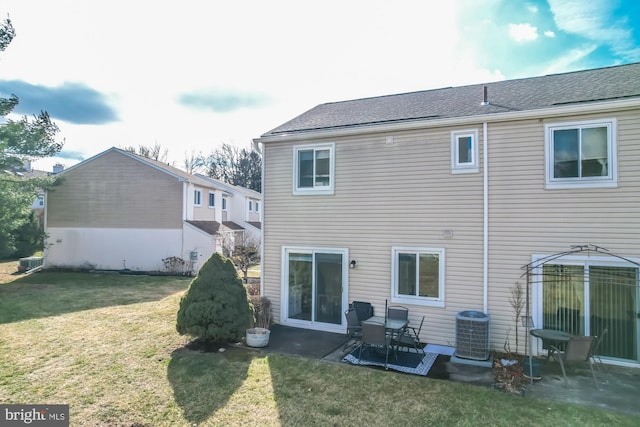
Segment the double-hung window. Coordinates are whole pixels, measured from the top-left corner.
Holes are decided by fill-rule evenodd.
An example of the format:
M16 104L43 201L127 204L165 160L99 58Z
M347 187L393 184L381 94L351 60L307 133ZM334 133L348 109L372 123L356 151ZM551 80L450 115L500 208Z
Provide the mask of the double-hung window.
M600 120L545 124L546 178L546 188L597 187L615 187L617 183L616 132L616 119L604 119Z
M201 190L196 189L195 191L194 189L194 205L197 206L201 206L201 199L202 195Z
M474 129L472 130L451 131L451 167L452 173L473 173L479 171L478 160L478 131Z
M399 303L440 307L444 307L444 294L445 250L441 248L392 247L392 274L393 292L392 301Z
M215 206L215 193L211 192L209 192L208 197L208 204L209 208L214 208Z
M293 194L334 194L334 158L335 144L306 145L294 147L294 177Z

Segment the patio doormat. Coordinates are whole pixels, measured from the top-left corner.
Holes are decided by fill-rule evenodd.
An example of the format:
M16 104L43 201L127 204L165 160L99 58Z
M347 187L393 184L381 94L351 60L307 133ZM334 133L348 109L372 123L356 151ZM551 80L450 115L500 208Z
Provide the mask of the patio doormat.
M409 352L402 351L389 355L388 369L392 369L400 372L424 376L427 376L439 356L437 353L428 353L424 354L413 351ZM376 352L375 349L369 348L364 349L362 353L362 359L358 360L359 351L359 347L357 347L344 357L343 361L358 365L364 365L384 367L385 355Z

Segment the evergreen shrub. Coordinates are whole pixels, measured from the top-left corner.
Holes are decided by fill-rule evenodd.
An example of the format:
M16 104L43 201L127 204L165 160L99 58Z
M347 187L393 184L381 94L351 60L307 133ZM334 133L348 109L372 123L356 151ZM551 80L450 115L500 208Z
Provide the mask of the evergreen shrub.
M231 260L215 252L202 267L190 284L188 289L181 300L177 316L176 330L179 334L193 336L205 341L222 343L239 339L245 335L245 330L252 325L254 318L253 307L250 302L247 291L240 278L234 265Z

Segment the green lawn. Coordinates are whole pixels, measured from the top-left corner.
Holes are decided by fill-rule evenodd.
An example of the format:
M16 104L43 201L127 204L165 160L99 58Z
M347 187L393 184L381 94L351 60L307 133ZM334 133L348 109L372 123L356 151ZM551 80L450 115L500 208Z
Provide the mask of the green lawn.
M507 426L520 425L638 425L638 418L593 409L513 396L474 386L347 365L279 355L269 355L242 348L228 348L225 352L205 353L183 348L188 339L175 333L175 317L180 297L189 284L188 278L105 275L76 273L37 273L0 285L0 403L58 403L70 405L71 425L149 426L238 425L286 426L413 425Z

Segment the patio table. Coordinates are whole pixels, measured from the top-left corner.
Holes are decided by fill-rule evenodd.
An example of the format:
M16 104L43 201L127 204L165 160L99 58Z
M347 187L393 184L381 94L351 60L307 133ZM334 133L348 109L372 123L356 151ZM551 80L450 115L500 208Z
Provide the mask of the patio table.
M534 337L539 338L543 341L543 348L547 348L551 345L559 346L563 346L569 341L573 334L563 331L551 329L532 329L529 334ZM531 353L528 359L531 367ZM547 353L547 359L548 361L551 354Z
M372 316L372 317L362 322L374 322L384 324L386 329L393 335L398 334L404 329L408 326L408 320L395 319L391 319L380 316Z
M567 343L573 335L573 334L563 331L551 329L532 329L530 332L531 335L535 337L543 340L543 342L558 343Z

